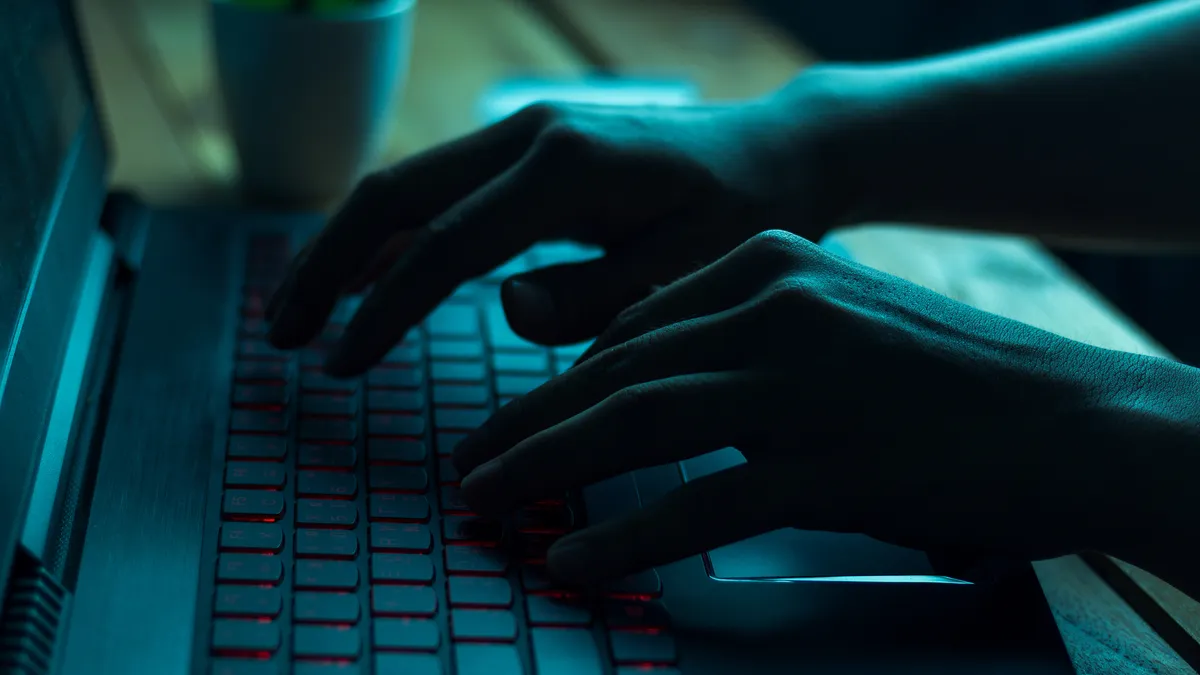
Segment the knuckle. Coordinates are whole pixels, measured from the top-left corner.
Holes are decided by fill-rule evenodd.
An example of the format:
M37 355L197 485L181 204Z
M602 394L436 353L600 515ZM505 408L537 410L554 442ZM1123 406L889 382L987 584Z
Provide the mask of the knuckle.
M746 253L753 256L760 261L768 261L772 263L786 263L794 261L801 251L803 239L784 230L769 230L756 235L746 242L744 249Z
M552 162L578 159L587 156L595 145L595 140L589 133L578 126L559 120L550 123L540 135L537 144L537 154L544 160Z
M642 429L641 421L651 422L655 416L654 412L658 398L658 387L652 383L643 383L624 388L609 396L605 403L605 407L611 416L614 423L626 428L633 423Z

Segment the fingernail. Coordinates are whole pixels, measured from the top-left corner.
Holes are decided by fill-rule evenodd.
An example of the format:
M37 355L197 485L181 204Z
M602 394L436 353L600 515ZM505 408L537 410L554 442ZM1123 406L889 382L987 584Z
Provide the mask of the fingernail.
M513 302L527 318L537 322L549 321L555 315L555 305L553 295L542 286L524 280L511 280L508 284L508 291Z
M462 497L467 504L478 511L494 511L502 507L501 490L502 461L497 458L484 463L476 468L464 477L461 483L460 489Z
M593 549L582 536L564 538L550 547L547 553L547 570L551 577L563 582L582 583L589 581L595 574L595 566L589 563L593 557Z

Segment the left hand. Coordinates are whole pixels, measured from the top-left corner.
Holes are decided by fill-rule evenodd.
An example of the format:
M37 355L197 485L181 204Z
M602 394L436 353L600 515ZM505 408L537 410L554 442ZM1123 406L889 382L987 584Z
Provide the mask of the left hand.
M455 463L465 476L462 497L480 513L494 514L636 469L672 462L730 446L740 448L748 463L686 484L630 516L584 529L557 542L549 553L550 572L566 581L592 582L678 559L782 527L865 533L882 540L925 550L966 550L1022 559L1053 557L1097 544L1087 524L1103 506L1104 491L1120 484L1120 461L1094 457L1077 435L1067 442L1066 430L1085 423L1110 364L1108 352L968 307L895 277L838 258L807 241L779 231L756 237L713 264L624 311L571 370L506 407L456 450Z

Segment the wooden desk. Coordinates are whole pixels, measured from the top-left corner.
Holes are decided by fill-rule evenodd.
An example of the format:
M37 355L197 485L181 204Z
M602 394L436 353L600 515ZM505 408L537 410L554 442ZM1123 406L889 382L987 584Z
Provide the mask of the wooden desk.
M778 86L814 57L725 0L482 0L421 0L412 69L388 159L394 159L463 133L474 125L474 106L483 90L498 77L519 73L575 75L597 65L618 71L681 72L694 78L707 96L723 99L754 95ZM78 0L81 19L115 147L114 184L133 188L154 204L230 199L233 154L216 106L204 0ZM1162 350L1035 245L1019 239L964 235L893 226L874 226L838 233L837 240L857 259L973 305L1072 337L1112 348L1162 354ZM1088 675L1195 672L1078 556L1039 563L1036 568L1078 672ZM1119 563L1115 564L1141 603L1150 602L1192 637L1200 636L1200 606L1151 576Z

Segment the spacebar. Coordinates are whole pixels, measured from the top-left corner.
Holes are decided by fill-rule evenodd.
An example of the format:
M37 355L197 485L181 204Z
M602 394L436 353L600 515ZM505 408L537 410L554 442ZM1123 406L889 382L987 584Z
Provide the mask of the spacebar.
M588 524L593 525L626 515L640 508L640 501L637 487L632 474L624 474L598 482L583 489L584 508Z

